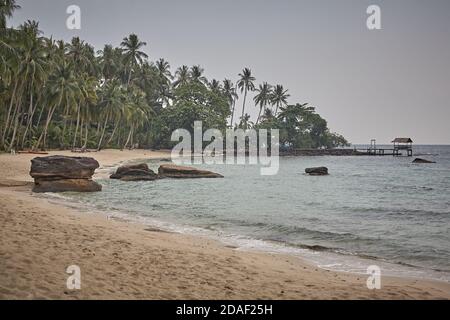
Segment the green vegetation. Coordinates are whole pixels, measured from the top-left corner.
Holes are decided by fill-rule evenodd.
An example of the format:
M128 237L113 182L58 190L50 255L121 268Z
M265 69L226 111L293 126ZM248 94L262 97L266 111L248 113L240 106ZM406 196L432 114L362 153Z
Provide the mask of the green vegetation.
M68 43L43 36L36 21L27 21L17 29L7 28L6 22L18 7L14 0L0 0L0 150L6 150L59 148L63 149L80 148L166 148L174 145L170 140L171 132L179 127L191 130L195 120L203 120L203 128L215 128L223 130L230 126L244 128L280 128L280 141L287 146L311 148L344 146L348 142L341 136L331 133L327 127L327 122L305 104L288 105L289 92L280 85L272 86L264 82L256 88L255 79L250 69L244 67L235 86L228 78L221 82L214 80L209 81L203 76L204 70L199 66L180 66L172 76L169 63L162 58L152 63L143 49L146 45L134 33L123 39L118 49L108 44L99 52L76 36ZM254 107L259 113L255 124L250 121L250 116L245 112L248 107L247 94L255 90ZM238 91L242 99L242 114L236 124L236 102L239 98Z

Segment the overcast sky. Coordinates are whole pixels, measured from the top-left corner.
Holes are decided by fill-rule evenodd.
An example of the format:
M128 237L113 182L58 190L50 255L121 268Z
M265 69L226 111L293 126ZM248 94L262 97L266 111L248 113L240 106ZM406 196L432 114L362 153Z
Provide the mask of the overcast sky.
M319 113L328 120L331 130L342 134L353 143L369 143L373 137L380 143L390 142L394 137L412 137L416 143L450 144L450 0L370 0L159 0L17 0L22 8L16 12L10 24L16 26L28 19L38 20L45 35L68 41L74 36L79 36L99 50L106 44L119 45L122 39L130 33L135 33L148 44L145 50L153 61L163 56L170 63L173 71L181 65L202 64L208 78L237 80L237 74L245 67L249 67L259 83L266 81L272 84L282 83L291 93L289 103L307 102L316 107ZM366 9L371 3L381 6L382 30L368 30L366 26ZM73 3L81 8L81 30L67 30L66 25L66 8ZM254 118L258 112L250 100L246 108ZM242 99L237 106L242 107Z

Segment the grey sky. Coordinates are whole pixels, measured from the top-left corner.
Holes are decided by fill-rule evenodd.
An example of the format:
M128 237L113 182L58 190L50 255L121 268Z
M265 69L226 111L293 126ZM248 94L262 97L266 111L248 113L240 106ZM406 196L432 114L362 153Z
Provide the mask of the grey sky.
M106 44L119 45L120 41L130 33L135 33L148 44L146 50L152 61L162 57L170 62L173 71L180 65L202 64L207 77L221 80L226 77L236 81L238 73L245 67L250 67L258 83L266 81L272 84L282 83L291 93L290 102L307 102L316 107L318 112L327 119L332 130L342 134L354 143L369 143L371 138L376 138L379 143L386 143L396 136L410 136L418 143L450 144L450 0L370 0L303 0L163 0L157 1L127 0L17 0L23 8L16 12L11 23L16 26L28 19L38 20L45 35L68 41L75 35L100 49ZM366 8L371 4L379 4L382 14L382 30L369 31L366 27ZM72 4L80 5L82 14L81 30L66 30L66 7ZM254 118L258 112L249 99L246 107ZM239 110L243 104L241 98L238 103Z

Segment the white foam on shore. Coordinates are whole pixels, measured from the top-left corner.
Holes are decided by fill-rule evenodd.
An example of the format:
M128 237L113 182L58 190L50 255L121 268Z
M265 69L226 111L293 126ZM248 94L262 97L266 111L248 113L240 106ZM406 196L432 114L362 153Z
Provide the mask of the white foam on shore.
M450 277L447 273L396 264L381 260L365 258L355 255L318 251L286 245L282 243L256 239L245 236L209 229L178 224L149 217L144 216L134 212L128 212L112 209L100 209L92 205L87 204L81 201L77 201L68 195L53 193L46 193L36 196L45 198L61 205L87 213L91 212L103 214L111 218L116 218L148 226L166 231L202 237L219 241L223 244L237 248L234 250L263 252L277 254L284 254L294 256L300 258L306 262L319 268L332 271L353 273L358 274L366 274L369 266L376 265L380 267L382 275L442 281L450 282ZM84 209L80 209L79 203L83 203Z

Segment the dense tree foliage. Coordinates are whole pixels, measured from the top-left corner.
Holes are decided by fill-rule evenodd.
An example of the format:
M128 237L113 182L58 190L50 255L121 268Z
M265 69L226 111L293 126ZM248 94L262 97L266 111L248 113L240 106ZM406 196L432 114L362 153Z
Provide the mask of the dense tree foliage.
M228 78L222 82L215 80L208 81L201 66L180 66L173 75L170 64L162 58L153 63L144 51L147 44L133 34L123 39L119 47L107 45L96 53L93 47L76 36L68 43L43 36L36 21L26 21L18 29L7 28L7 20L18 7L14 0L0 0L0 148L7 151L12 149L81 148L161 148L173 146L170 140L171 133L178 128L192 129L194 121L203 120L203 128L216 128L224 131L227 127L255 128L276 128L281 130L281 142L287 146L315 148L347 145L346 140L341 136L329 132L326 121L305 104L288 105L289 92L279 84L272 86L265 81L257 87L255 78L249 68L243 68L236 85ZM247 96L250 91L257 91L254 100L258 115L255 125L250 121L250 117L245 111L248 103ZM238 92L242 97L242 113L236 124L236 102L239 97Z

